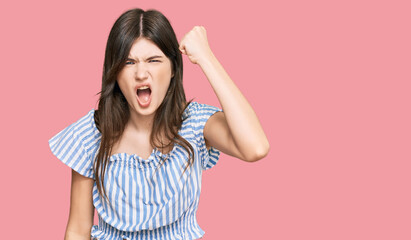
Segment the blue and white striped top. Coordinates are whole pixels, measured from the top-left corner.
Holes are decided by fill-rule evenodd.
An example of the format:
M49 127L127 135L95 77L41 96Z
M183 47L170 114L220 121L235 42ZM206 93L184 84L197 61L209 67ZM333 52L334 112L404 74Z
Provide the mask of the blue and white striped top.
M204 232L199 226L196 220L196 213L198 206L201 188L202 171L213 167L219 159L220 151L213 147L206 149L203 131L206 122L211 115L222 110L216 107L195 102L191 102L183 113L183 123L178 135L186 139L192 146L195 153L194 164L182 175L189 154L179 144L174 144L174 149L165 155L155 148L148 159L143 159L136 154L120 153L112 155L105 174L104 185L110 203L98 194L96 181L94 182L93 193L93 202L98 214L99 223L91 228L91 239L102 239L106 240L123 239L135 240L140 239L197 239L203 236ZM94 122L94 108L89 113L57 134L49 140L50 148L54 155L64 163L85 177L94 178L93 164L99 148L101 135ZM155 171L161 156L168 158L163 165Z

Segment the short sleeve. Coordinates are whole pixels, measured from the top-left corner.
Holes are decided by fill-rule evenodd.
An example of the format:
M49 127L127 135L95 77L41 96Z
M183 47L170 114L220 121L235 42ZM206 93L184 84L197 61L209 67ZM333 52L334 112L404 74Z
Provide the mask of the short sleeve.
M84 143L84 139L86 139L90 131L87 130L91 127L90 126L89 120L91 112L87 115L76 122L67 127L54 136L49 140L49 146L52 152L58 159L71 168L80 174L86 177L94 179L93 162L86 150Z
M220 152L219 150L212 146L208 149L207 149L203 132L205 124L210 117L217 112L222 112L222 109L210 105L194 102L194 108L196 125L197 142L199 150L199 154L201 161L201 163L203 170L209 169L216 165L217 161L219 160Z

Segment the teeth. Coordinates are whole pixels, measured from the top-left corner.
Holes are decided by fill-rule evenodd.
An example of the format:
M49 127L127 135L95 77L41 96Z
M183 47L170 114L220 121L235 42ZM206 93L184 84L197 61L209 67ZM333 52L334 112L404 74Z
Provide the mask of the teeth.
M137 88L141 90L149 88L148 86L144 86L139 88Z

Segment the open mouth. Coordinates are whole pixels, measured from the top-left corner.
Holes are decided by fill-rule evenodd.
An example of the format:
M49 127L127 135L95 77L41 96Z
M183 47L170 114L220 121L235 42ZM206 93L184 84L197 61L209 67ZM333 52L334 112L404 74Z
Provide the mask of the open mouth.
M145 87L139 87L141 88L137 89L137 96L140 102L143 103L147 103L150 99L151 93L151 89L147 86L143 86Z

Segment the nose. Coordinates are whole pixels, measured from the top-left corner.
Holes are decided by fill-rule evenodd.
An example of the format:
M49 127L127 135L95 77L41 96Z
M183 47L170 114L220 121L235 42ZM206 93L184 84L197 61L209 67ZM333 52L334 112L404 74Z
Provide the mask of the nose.
M148 69L146 65L144 64L146 63L136 63L135 66L136 64L135 71L135 78L138 80L143 80L147 78L148 76Z

